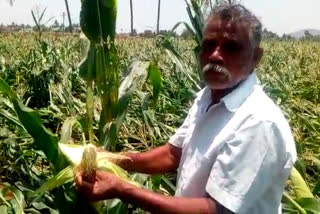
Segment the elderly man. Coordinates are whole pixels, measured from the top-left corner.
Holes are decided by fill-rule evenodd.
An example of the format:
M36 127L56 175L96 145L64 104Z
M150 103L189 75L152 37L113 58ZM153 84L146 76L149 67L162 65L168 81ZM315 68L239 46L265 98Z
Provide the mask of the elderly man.
M204 31L200 60L204 79L208 85L198 95L183 124L171 138L168 144L145 153L135 154L127 154L133 161L119 164L127 170L152 174L169 172L178 169L178 182L175 196L166 196L155 193L130 185L107 173L98 171L96 175L96 180L93 184L85 181L80 171L77 177L77 188L93 200L119 198L124 201L138 206L153 213L169 214L178 213L237 213L262 214L281 213L281 198L285 183L291 168L296 159L295 145L287 122L279 109L263 91L257 80L254 70L264 53L260 46L261 34L261 24L257 18L241 5L224 5L214 8L207 21Z

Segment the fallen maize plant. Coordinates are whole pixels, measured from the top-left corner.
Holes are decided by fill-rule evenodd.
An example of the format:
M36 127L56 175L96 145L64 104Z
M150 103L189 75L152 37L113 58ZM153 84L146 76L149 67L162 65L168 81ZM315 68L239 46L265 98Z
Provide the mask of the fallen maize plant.
M191 20L187 28L190 30L192 39L170 38L162 37L157 39L141 37L112 36L112 23L104 18L100 28L98 13L103 14L116 12L113 1L82 1L82 20L83 35L73 34L57 34L52 32L32 33L20 32L0 35L0 130L0 213L99 213L145 213L139 208L122 203L118 200L102 201L97 204L90 204L78 195L74 188L74 172L78 167L84 167L89 176L96 169L106 170L144 188L167 194L174 194L175 188L174 183L175 175L150 176L139 174L129 174L115 164L124 156L117 156L118 152L127 151L146 151L165 143L181 124L186 115L196 92L203 86L198 73L198 63L195 57L201 40L201 8L194 2L189 2L187 12ZM281 108L289 122L296 142L299 159L291 173L283 195L282 208L284 214L311 213L319 214L320 180L320 119L320 89L319 85L320 49L319 42L308 39L303 40L265 39L263 43L265 54L257 72L265 91ZM81 166L83 152L87 146L90 155L96 156L96 161L84 161ZM101 148L108 149L109 153L101 153ZM160 48L155 48L156 41L160 44ZM158 64L161 68L161 79Z
M80 24L83 32L89 40L88 50L86 56L79 66L80 74L86 83L86 115L78 115L66 120L63 126L60 140L43 126L39 114L35 111L22 104L18 97L4 80L0 78L0 91L7 96L13 105L20 121L25 130L33 137L36 148L42 150L52 165L55 171L55 175L45 183L37 190L32 193L30 197L37 197L45 192L69 183L74 180L76 170L82 170L90 181L94 178L96 170L103 170L111 173L129 182L138 186L140 185L130 180L128 173L116 165L117 161L126 157L108 152L97 152L96 145L99 145L111 151L116 151L117 137L121 126L124 120L130 98L134 92L142 86L148 77L153 85L154 101L159 94L161 86L161 81L160 70L154 63L142 62L137 62L133 63L129 71L120 83L119 72L119 59L115 42L115 32L116 24L117 4L117 0L83 0L80 15ZM88 143L83 135L83 146L66 144L71 140L72 127L77 121L81 117L83 132L87 132L89 139ZM94 107L98 102L102 108L98 122L98 130L95 134L94 127ZM74 207L81 210L81 207L86 207L88 203L82 201L79 203L75 202ZM96 204L92 207L98 212L104 212L103 209ZM122 202L118 201L116 207L123 207ZM64 212L65 207L61 206L60 212ZM60 188L57 192L61 194L63 190Z

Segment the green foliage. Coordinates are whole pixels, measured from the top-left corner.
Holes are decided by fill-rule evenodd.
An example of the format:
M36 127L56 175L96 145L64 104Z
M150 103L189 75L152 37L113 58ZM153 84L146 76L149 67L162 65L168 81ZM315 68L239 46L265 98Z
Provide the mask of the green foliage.
M107 41L108 37L113 40L115 36L116 23L117 11L117 0L82 0L80 16L80 25L83 32L91 42L99 43L102 39L103 41Z
M24 214L24 212L25 202L23 193L18 189L9 185L10 184L3 184L5 185L0 185L0 202L4 203L4 205L0 205L0 209L1 213L7 213L12 214L10 213L20 214Z
M28 132L33 138L37 148L41 150L45 153L47 157L53 164L58 170L62 168L64 163L64 159L59 153L57 142L58 142L58 138L49 132L43 125L40 118L39 114L31 109L23 105L18 99L16 95L10 88L3 79L0 78L0 92L8 96L10 100L13 104L16 112L21 123Z
M195 82L190 81L188 74L182 70L178 62L172 60L164 49L156 49L154 39L118 37L115 41L117 48L119 72L119 85L138 86L138 90L130 91L130 99L123 97L121 102L130 100L125 112L118 134L115 149L119 151L145 151L165 143L174 132L182 123L198 88L194 83L199 84L197 69L197 63L194 57L193 48L197 45L191 40L171 39L171 43L180 56L180 60L189 68L189 74ZM48 50L44 52L33 34L0 34L0 75L10 86L25 106L30 107L31 98L25 97L26 91L30 90L26 81L31 72L41 71L49 68L59 77L54 81L48 81L49 86L49 105L39 106L37 110L43 125L61 140L66 141L72 140L76 143L88 142L88 136L85 124L86 116L86 83L79 74L78 64L82 57L81 51L86 44L77 36L67 35L43 34L43 39L48 45ZM319 182L320 178L318 161L320 152L318 144L319 138L319 120L320 116L319 101L319 72L320 63L319 59L320 51L319 43L308 41L274 41L263 42L265 54L257 72L264 88L268 94L281 108L290 123L297 147L301 166L297 168L313 195L315 199L319 199ZM76 195L71 184L49 192L45 192L42 196L35 199L29 198L29 194L33 192L54 175L46 157L41 151L35 149L32 138L24 129L10 101L3 96L0 100L0 119L2 126L0 130L0 177L1 183L7 182L21 191L24 195L26 203L25 212L42 213L58 213L58 203L64 208L65 213L72 213L66 205L74 205L74 201L82 201ZM146 84L147 70L137 85L124 83L131 71L132 62L139 60L143 62L154 57L161 71L162 87L156 105L153 104L154 93L152 84ZM162 176L159 188L159 179L144 175L138 176L141 183L151 188L155 187L156 191L166 194L174 194L175 175L170 174ZM102 107L96 87L93 91L93 132L98 137L99 117ZM305 210L312 209L314 200L297 199L289 181L285 192L298 206ZM284 213L298 213L297 208L288 203L284 196L283 205ZM129 205L128 213L143 213ZM65 122L72 126L71 138ZM123 93L119 88L118 93L118 101ZM124 205L116 202L111 206L115 207ZM71 118L77 118L74 123Z

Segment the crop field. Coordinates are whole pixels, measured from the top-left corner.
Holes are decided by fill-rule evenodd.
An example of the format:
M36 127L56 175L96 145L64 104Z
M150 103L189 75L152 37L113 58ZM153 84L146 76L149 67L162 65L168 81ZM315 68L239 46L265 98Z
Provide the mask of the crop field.
M80 75L79 65L85 55L88 44L79 34L65 34L45 33L40 37L35 33L13 33L9 34L0 34L0 76L11 88L23 105L39 113L43 126L54 135L64 138L66 122L76 117L80 122L73 125L73 130L68 139L71 144L80 144L90 138L90 134L84 134L80 119L86 114L88 98L86 81ZM308 188L312 193L309 200L299 200L291 181L288 181L283 202L284 213L315 213L319 206L318 200L320 196L320 67L320 43L311 40L291 41L272 40L263 42L264 56L257 72L265 91L281 108L289 122L294 136L299 158L296 168L305 182L300 188ZM161 88L156 96L152 77L140 84L140 88L133 93L126 112L126 116L120 129L116 142L112 146L113 152L134 151L146 151L166 143L168 139L182 123L197 92L202 85L198 77L196 61L193 54L195 43L191 40L175 39L171 41L174 47L180 53L184 63L192 72L184 72L163 47L159 43L159 38L125 37L117 37L116 44L119 58L118 63L119 77L120 81L125 77L133 61L154 61L161 73ZM75 198L72 185L66 185L50 191L46 191L36 196L33 193L56 173L52 168L52 163L45 149L38 149L39 143L35 147L35 140L29 130L21 120L16 108L5 94L1 93L0 104L0 213L57 213L60 207L73 202ZM135 174L130 177L149 189L166 194L174 194L175 174L152 176ZM97 134L99 127L99 113L103 108L97 91L93 91L92 112L92 131ZM108 210L108 213L142 213L144 212L130 205L123 211ZM47 142L42 142L45 148ZM58 199L63 197L65 201Z

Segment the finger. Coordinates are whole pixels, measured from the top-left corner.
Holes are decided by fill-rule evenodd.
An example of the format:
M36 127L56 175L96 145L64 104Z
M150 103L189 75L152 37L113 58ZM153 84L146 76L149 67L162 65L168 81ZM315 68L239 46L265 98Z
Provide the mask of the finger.
M93 186L91 183L86 182L83 178L83 173L81 172L77 172L76 175L76 189L81 193L88 194L92 192Z
M82 182L82 172L80 171L76 171L75 175L75 179L76 183L81 184Z
M106 150L102 147L98 147L96 148L97 152L105 152Z
M75 178L76 186L79 187L82 185L83 181L83 172L81 171L77 171L76 174Z
M89 198L92 196L93 188L94 188L92 184L85 181L82 181L82 184L79 189L79 192L86 197Z

